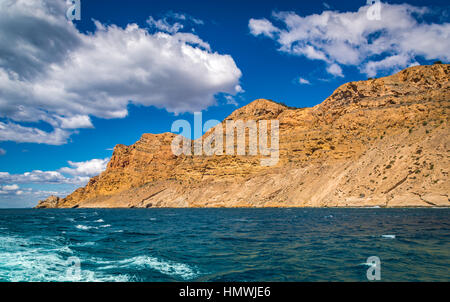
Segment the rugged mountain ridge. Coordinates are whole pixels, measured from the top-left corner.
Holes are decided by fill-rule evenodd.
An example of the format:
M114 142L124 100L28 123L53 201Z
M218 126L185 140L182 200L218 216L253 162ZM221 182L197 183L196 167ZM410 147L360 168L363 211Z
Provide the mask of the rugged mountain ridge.
M335 207L374 206L387 207L410 206L449 206L449 155L450 64L438 64L430 66L415 66L388 77L344 84L322 103L312 108L293 109L266 99L257 100L233 112L226 120L280 120L280 158L278 164L272 167L261 167L260 156L198 156L174 155L171 150L171 144L174 134L145 134L133 146L117 145L105 171L90 180L88 184L64 198L58 199L53 197L39 202L37 208L105 207Z

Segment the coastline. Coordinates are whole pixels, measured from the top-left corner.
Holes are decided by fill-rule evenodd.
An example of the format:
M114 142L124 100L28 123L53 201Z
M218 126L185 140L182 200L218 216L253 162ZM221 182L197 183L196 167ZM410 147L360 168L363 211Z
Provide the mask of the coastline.
M40 210L45 209L53 209L57 210L62 209L123 209L141 209L145 210L156 209L211 209L450 209L450 206L393 206L389 207L375 206L358 206L348 207L344 206L340 207L330 207L326 206L322 207L316 207L308 206L300 207L286 206L284 207L157 207L150 208L140 207L88 207L62 208L64 207L56 208L40 208L36 207L26 208L16 208L19 209L36 209Z
M197 142L211 142L210 137L226 137L228 123L266 121L275 121L277 131L270 138L265 131L266 143L276 137L276 163L272 166L262 166L261 161L269 158L263 154L245 152L262 132L243 128L244 138L239 144L231 135L230 150L244 147L241 155L224 152L224 145L219 145L218 154L174 153L172 143L180 137L173 133L143 134L137 142L128 146L120 144L116 146L104 172L91 178L87 184L63 198L52 196L39 202L37 207L128 208L171 208L314 207L429 207L450 205L449 152L449 108L450 64L436 64L425 66L413 66L388 77L347 83L337 88L334 93L320 104L310 108L293 108L271 100L259 99L235 111L219 124L209 130L199 139L186 141L186 148L196 146Z

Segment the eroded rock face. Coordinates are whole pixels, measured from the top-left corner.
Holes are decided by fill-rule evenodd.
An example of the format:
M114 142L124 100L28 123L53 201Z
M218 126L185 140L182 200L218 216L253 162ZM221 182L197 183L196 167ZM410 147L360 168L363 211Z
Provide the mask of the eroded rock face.
M47 198L47 199L39 201L37 206L35 207L38 208L57 208L59 207L59 203L61 200L61 198L57 196L52 195Z
M340 87L322 103L312 108L295 109L267 100L257 100L248 105L233 112L226 120L267 120L278 119L280 123L280 160L275 167L261 167L260 156L175 156L170 149L174 134L144 134L139 141L130 146L117 145L105 172L91 179L86 186L77 190L65 198L55 202L41 201L37 207L230 207L379 206L384 207L407 206L449 206L449 153L450 65L441 65L411 67L392 76L373 80L348 83Z

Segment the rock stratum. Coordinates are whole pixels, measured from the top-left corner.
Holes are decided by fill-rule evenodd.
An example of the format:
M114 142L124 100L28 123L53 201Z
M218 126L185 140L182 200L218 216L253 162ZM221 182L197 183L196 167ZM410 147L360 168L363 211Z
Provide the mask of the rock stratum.
M117 145L105 171L99 175L91 178L88 184L64 198L51 197L38 203L37 208L130 208L181 207L426 207L450 206L449 155L450 64L438 64L430 66L415 66L388 77L344 84L322 103L312 108L292 108L264 99L257 100L233 112L226 120L279 120L280 156L278 163L271 167L263 167L260 163L260 156L234 156L228 155L198 156L174 155L171 150L171 143L175 135L170 133L158 134L144 134L133 146Z

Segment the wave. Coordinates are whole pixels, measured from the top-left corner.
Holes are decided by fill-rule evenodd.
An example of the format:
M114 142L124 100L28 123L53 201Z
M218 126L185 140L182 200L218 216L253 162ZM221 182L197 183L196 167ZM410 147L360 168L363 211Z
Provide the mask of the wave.
M76 228L82 230L98 229L98 227L91 226L81 225L77 225Z
M81 246L92 246L96 244L95 242L91 242L87 241L89 242L83 242L72 244L72 246L80 247Z
M396 237L396 235L381 235L382 238L391 239L395 239Z
M171 261L163 260L154 257L144 256L138 256L122 261L131 265L141 267L148 267L156 270L164 274L172 276L178 276L186 280L195 278L199 274L188 265L183 263L179 263Z
M102 225L99 227L104 228L111 227L111 225L109 224L104 224L106 225Z
M98 222L101 223L105 221L103 219L99 219L93 222Z
M73 254L73 251L71 250L69 246L63 246L61 247L55 249L55 250L60 252L65 253Z
M375 265L373 263L369 263L365 262L366 263L361 263L358 265L365 266L372 267Z
M71 282L75 281L80 282L120 282L133 281L131 277L125 274L120 275L106 274L103 272L94 272L83 268L83 259L67 257L67 253L73 253L69 246L53 245L47 248L41 247L36 247L36 245L48 245L48 238L38 237L27 239L15 236L0 236L0 281L19 282ZM70 259L80 259L80 266L77 274L72 274L74 266Z
M118 261L114 261L96 260L92 262L99 264L106 264L99 269L106 270L115 269L119 267L123 268L124 267L139 269L146 269L148 268L173 277L178 277L184 280L190 280L195 278L201 274L193 268L186 264L172 261L144 255L134 257Z

